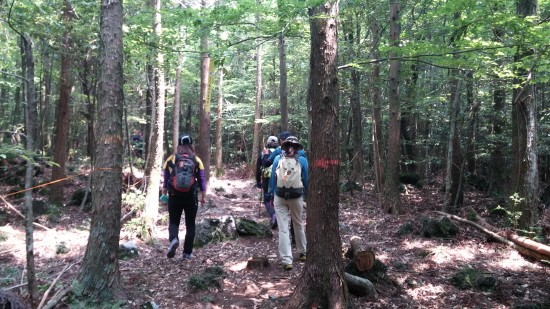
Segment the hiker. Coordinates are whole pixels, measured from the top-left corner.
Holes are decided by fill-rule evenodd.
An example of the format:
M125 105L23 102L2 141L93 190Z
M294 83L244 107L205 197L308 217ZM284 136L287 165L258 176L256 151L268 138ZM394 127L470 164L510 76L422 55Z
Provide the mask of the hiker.
M266 167L271 167L273 162L277 156L281 154L284 150L280 147L274 150L271 154L268 159L264 161L263 166ZM290 221L290 229L291 245L295 245L296 243L295 238L294 227L293 229L292 218ZM279 134L280 141L281 146L282 144L288 137L292 135L290 132L286 131ZM297 151L301 156L306 157L306 153L302 150Z
M197 187L200 187L201 195L201 207L206 204L206 185L203 162L195 154L195 149L191 135L184 134L179 137L178 143L177 152L168 157L163 167L164 174L163 191L163 195L168 195L169 227L169 238L170 244L167 254L167 258L173 258L179 245L179 228L182 212L185 212L185 220L186 232L183 247L182 259L190 259L194 257L192 253L195 234L195 223L198 207Z
M134 150L135 154L137 158L141 158L143 153L143 138L142 133L135 129L134 134L132 137L132 141L131 143Z
M262 189L264 205L270 216L270 224L272 229L277 229L277 222L275 212L271 204L271 195L269 192L269 184L271 173L271 167L264 167L263 164L274 150L278 148L278 141L277 137L273 136L269 136L267 140L266 144L262 151L258 155L256 167L256 187Z
M307 245L305 235L304 226L302 221L303 201L303 196L307 195L308 181L308 162L306 158L298 153L303 150L303 146L296 137L290 136L282 143L281 147L284 152L275 158L273 163L269 189L272 194L277 219L279 223L279 239L278 250L285 270L292 270L292 263L293 259L288 227L289 213L292 219L292 223L296 234L296 244L299 255L300 261L306 261L306 249Z

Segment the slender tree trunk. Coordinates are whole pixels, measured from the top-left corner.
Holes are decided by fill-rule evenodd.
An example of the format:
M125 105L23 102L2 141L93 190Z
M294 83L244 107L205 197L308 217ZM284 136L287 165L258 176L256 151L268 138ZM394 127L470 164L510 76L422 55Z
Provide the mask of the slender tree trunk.
M518 78L514 79L515 86L513 91L512 112L512 164L511 187L511 194L516 196L510 202L512 211L522 213L517 223L518 228L524 230L529 230L529 227L533 226L537 218L536 207L538 200L538 193L539 183L537 161L538 160L537 151L536 104L535 104L533 87L530 83L533 73L531 70L527 71L519 66L515 73ZM519 0L517 3L517 14L523 18L530 16L536 15L537 4L537 0ZM526 57L534 53L528 46L520 46L513 60L517 63L521 62ZM527 79L522 77L527 75Z
M288 309L333 308L352 308L352 302L348 292L344 277L338 221L339 213L338 201L339 197L339 151L335 148L331 149L325 145L337 145L339 140L338 127L338 91L337 54L338 2L327 2L319 7L309 9L311 41L310 70L308 93L310 103L312 124L311 128L309 177L308 202L307 229L307 260L299 281L290 299L283 307Z
M210 58L207 52L209 45L209 37L205 34L201 39L201 72L199 112L200 116L199 134L197 152L204 165L206 181L209 188L210 168L210 144L211 146L210 137L210 111L207 107L207 99L209 70ZM207 8L208 5L206 0L201 1L203 8Z
M59 164L52 167L52 181L60 180L66 177L65 170L67 147L67 143L69 127L69 105L72 86L71 70L72 62L70 53L71 47L71 36L70 23L72 19L72 8L70 2L67 0L64 2L63 17L67 27L62 44L62 49L64 52L61 57L60 84L60 93L58 102L56 124L54 147L55 147L53 161ZM49 202L54 205L61 206L63 202L63 189L65 182L61 181L51 184Z
M146 239L156 239L156 222L158 215L158 208L159 192L161 184L161 169L163 161L163 146L165 122L165 89L164 64L164 58L162 52L157 51L156 55L154 71L155 89L156 98L155 99L155 113L154 124L152 131L150 153L148 158L151 163L151 173L149 174L145 200L145 221L149 235L141 235ZM153 8L153 30L157 41L160 42L162 33L161 16L161 0L152 0L151 4Z
M122 25L123 15L122 0L101 0L100 44L99 105L96 130L97 138L94 159L95 174L92 189L94 198L92 211L90 232L85 254L79 274L73 284L73 292L88 303L98 303L112 299L116 294L120 285L120 276L118 260L118 252L120 232L120 213L122 188L121 184L123 157L122 113L123 103L123 64Z
M146 103L146 114L148 117L145 127L144 138L145 144L143 157L146 159L145 177L147 180L152 171L149 157L150 157L152 142L151 144L152 131L154 126L156 111L155 73L153 65L149 63L146 67L147 67L147 80Z
M380 77L380 67L378 63L374 63L371 75L372 91L372 131L373 153L373 160L375 175L375 186L378 193L383 192L384 174L384 169L382 168L383 148L382 141L383 141L381 121L381 110ZM380 57L378 45L380 40L379 31L380 31L378 22L376 18L372 18L371 28L372 34L372 42L373 46L372 53L374 58L378 58Z
M411 75L407 80L406 104L402 111L401 124L401 132L403 143L402 150L403 148L403 158L404 164L402 164L402 170L411 173L416 172L416 146L415 148L417 134L416 121L416 102L415 95L418 78L418 67L416 63L410 66Z
M218 92L218 104L216 114L216 120L215 151L215 155L216 177L219 177L223 175L223 167L222 156L223 152L222 143L222 116L224 96L223 95L223 85L224 69L221 65L219 69Z
M504 116L504 111L506 103L506 92L504 82L496 79L493 83L493 111L494 116L492 119L493 134L496 138L494 147L491 153L491 171L490 193L495 196L502 197L505 195L508 181L509 170L507 167L505 156L505 150L507 146L506 138L504 134L504 131L506 127L506 120Z
M286 49L284 33L283 31L280 36L278 41L279 59L279 69L280 71L279 86L280 106L281 120L280 124L281 128L281 132L285 132L289 130L288 109L288 103L287 80L287 72Z
M475 142L476 138L476 134L477 112L479 108L479 104L474 103L473 77L473 72L466 73L467 83L467 103L471 110L470 117L470 121L468 138L467 143L467 153L466 157L467 163L467 169L470 174L476 174L476 146Z
M451 81L450 98L451 107L450 112L450 126L448 142L446 162L445 195L444 201L442 209L445 212L453 214L457 213L458 209L462 204L462 193L459 187L460 178L462 167L460 156L460 150L459 131L457 122L457 118L460 111L460 104L459 93L462 80L458 78L458 72L454 71L451 73L452 79Z
M253 141L252 151L250 165L251 174L255 174L256 166L255 161L258 156L260 142L261 138L260 135L261 125L260 121L261 117L261 110L262 88L262 62L263 58L262 49L262 45L258 45L256 53L256 83L255 106L255 115ZM257 13L256 18L256 23L260 23L260 19ZM258 1L258 5L262 6L261 5L261 1Z
M25 194L24 201L26 213L26 222L25 226L26 236L27 281L31 305L32 308L37 308L38 304L38 289L35 270L34 255L33 225L34 219L32 203L32 189L31 191L34 171L33 163L30 158L26 163L25 186ZM24 53L25 66L26 76L26 90L27 102L25 110L26 128L26 151L32 151L36 150L34 145L36 133L37 110L34 85L34 62L31 38L24 34L21 37Z
M179 132L180 114L180 108L181 104L180 100L181 86L181 75L183 60L183 56L179 54L178 59L178 63L177 67L176 76L174 100L173 114L172 125L172 152L175 153L178 145Z
M398 215L401 214L401 201L399 191L399 170L400 148L400 126L401 112L399 88L400 80L400 60L390 60L389 79L389 111L388 148L386 157L385 178L382 199L382 207L385 212ZM400 5L400 1L390 1L390 45L394 47L399 47L399 39L401 31L399 23ZM390 54L390 58L396 57L397 53L393 50Z

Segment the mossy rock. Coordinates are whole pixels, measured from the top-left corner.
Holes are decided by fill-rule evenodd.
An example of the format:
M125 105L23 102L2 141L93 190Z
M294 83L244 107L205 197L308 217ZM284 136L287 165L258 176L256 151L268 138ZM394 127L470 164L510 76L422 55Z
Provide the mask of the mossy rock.
M550 309L550 301L546 301L548 302L540 303L535 303L519 304L512 307L510 308L515 309Z
M481 191L485 191L487 189L488 185L488 184L484 177L474 174L467 174L464 178L466 184L467 184Z
M421 231L421 235L428 238L434 237L439 238L452 238L457 236L460 234L460 230L458 226L453 222L449 219L445 217L439 220L432 218L427 217L423 219L422 224Z
M451 279L451 283L456 287L463 290L473 288L475 282L481 274L479 271L471 267L467 266L462 269L455 274Z
M195 248L199 248L204 246L208 244L222 242L236 239L238 237L234 218L231 216L224 216L219 218L205 218L200 221L196 225L196 231L194 245Z
M421 177L419 174L415 173L404 173L399 176L399 182L405 184L409 184L414 186L418 188L422 187L422 182Z
M340 185L340 190L343 192L360 191L364 190L363 189L360 185L355 182L354 182L349 181L345 182Z
M82 188L75 191L72 196L71 199L70 203L73 205L81 205L84 198L86 194L86 190L88 193L85 204L90 205L91 205L92 201L92 195L91 191L85 188Z
M48 203L45 200L38 198L34 199L33 198L32 204L33 210L33 214L36 215L42 215L48 212L49 208L49 207Z
M206 290L210 287L214 287L217 288L221 287L221 279L225 278L226 274L222 267L216 266L214 267L209 267L205 269L203 273L199 274L195 274L190 277L188 282L191 289L198 290Z
M265 237L269 237L273 236L272 231L267 228L267 226L258 223L252 220L244 218L236 218L236 227L237 231L240 236L246 236Z
M414 226L412 222L410 221L408 221L401 225L396 233L396 236L403 236L412 234L414 231Z

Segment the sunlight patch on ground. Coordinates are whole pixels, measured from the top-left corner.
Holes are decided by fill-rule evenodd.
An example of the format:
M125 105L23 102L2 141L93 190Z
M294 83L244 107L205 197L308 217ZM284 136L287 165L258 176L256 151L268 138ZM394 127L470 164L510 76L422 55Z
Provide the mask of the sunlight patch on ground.
M234 265L229 266L229 270L234 271L241 271L245 269L246 269L248 261L243 261L243 262L239 262L232 264Z

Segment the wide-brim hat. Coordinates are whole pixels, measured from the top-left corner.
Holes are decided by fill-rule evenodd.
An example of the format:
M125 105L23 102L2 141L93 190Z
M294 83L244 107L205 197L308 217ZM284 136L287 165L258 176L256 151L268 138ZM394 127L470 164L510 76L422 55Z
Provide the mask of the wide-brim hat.
M293 136L290 136L282 143L281 148L282 150L287 151L288 151L288 148L292 146L296 151L301 150L303 150L304 146L300 143L299 142L298 138Z

